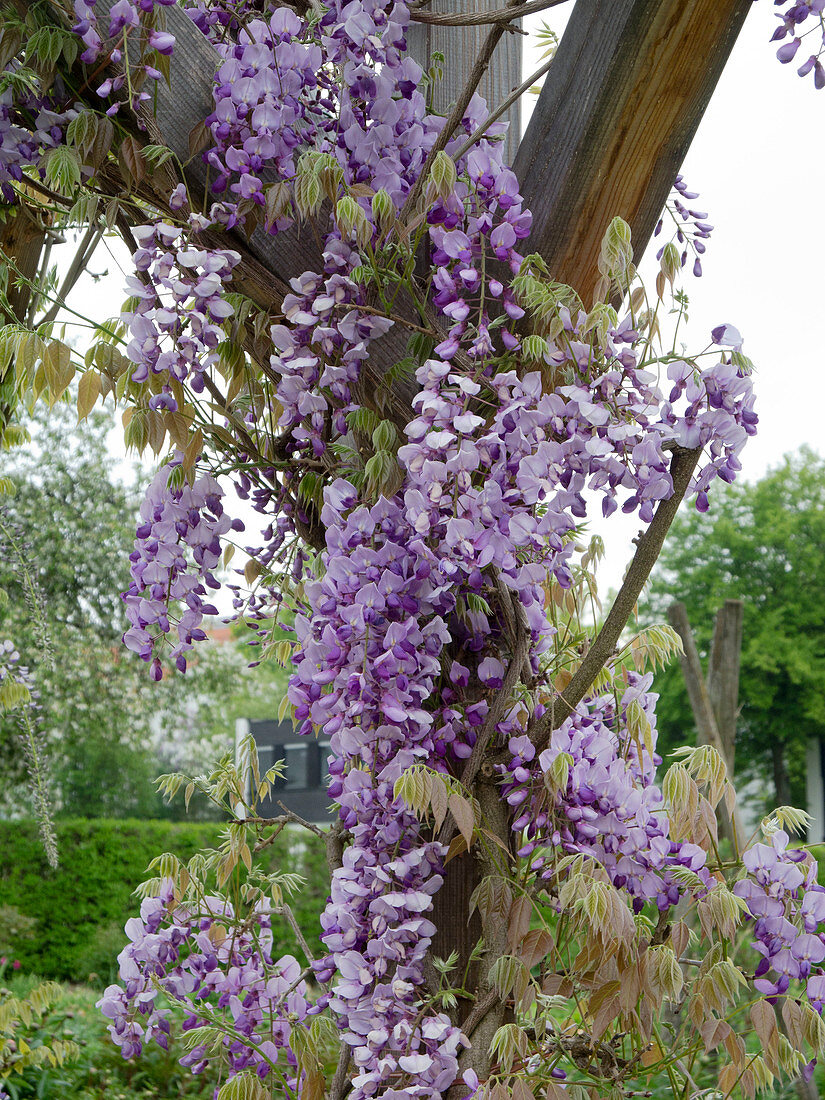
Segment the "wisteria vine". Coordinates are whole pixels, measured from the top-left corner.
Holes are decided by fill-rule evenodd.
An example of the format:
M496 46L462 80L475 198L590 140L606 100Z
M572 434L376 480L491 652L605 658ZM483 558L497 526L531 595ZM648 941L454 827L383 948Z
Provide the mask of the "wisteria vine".
M574 584L578 533L593 511L634 513L648 531L675 492L674 459L693 456L688 493L703 511L714 479L735 480L743 447L757 426L749 362L736 329L720 324L698 356L655 345L659 309L636 284L628 226L616 218L605 238L598 267L606 291L590 310L526 248L532 222L513 170L502 161L504 124L489 125L485 101L474 95L453 133L428 104L427 76L406 51L411 12L401 0L337 0L304 13L252 3L222 6L201 1L182 5L219 55L202 159L211 174L202 213L184 182L173 188L164 213L131 230L136 246L124 313L124 389L133 400L131 438L147 442L152 425L174 424L176 447L148 489L131 563L125 642L161 678L165 652L181 672L210 615L223 542L243 526L228 517L202 432L193 436L197 397L217 399L224 352L249 319L233 281L242 255L224 245L231 230L312 228L321 267L293 277L279 317L254 335L269 341L257 381L214 433L233 456L221 469L268 520L257 559L267 573L264 591L245 606L252 619L294 612L289 701L299 734L330 739L330 790L344 839L320 924L324 954L303 973L294 958L272 959L268 908L259 901L242 913L218 895L184 903L174 881L165 878L128 926L120 977L100 1001L114 1039L128 1059L153 1040L166 1048L170 1030L158 991L187 1006L194 1047L183 1060L195 1073L222 1061L230 1079L279 1075L288 1096L315 1088L300 1037L313 1018L329 1011L339 1029L352 1100L436 1100L453 1088L485 1096L488 1051L468 1064L473 1032L429 975L435 897L447 872L452 823L468 846L490 832L471 796L484 753L494 753L497 788L511 819L501 844L518 873L557 918L587 875L620 908L623 935L651 925L647 948L681 899L697 906L704 930L750 920L760 961L750 978L757 993L776 999L800 982L817 1017L825 1000L825 903L810 860L775 822L763 842L734 853L743 875L727 890L711 818L725 785L718 767L679 764L658 787L653 679L610 660L554 726L559 632L550 604ZM102 19L93 0L74 0L74 28L87 66L119 66L94 86L105 117L145 110L176 44L161 16L173 0L118 0ZM68 171L78 185L92 178L97 125L54 95L10 86L0 94L0 187L10 203L26 173L48 182ZM388 332L413 332L406 369L412 415L382 418L366 369ZM680 175L675 184L676 243L662 246L658 302L692 252L696 276L712 228ZM782 63L795 57L807 18L822 18L823 3L779 1ZM435 829L410 793L410 776L425 775L446 804ZM566 1081L561 1040L534 1055L552 1083ZM799 69L825 84L817 53ZM59 152L68 142L85 154L74 163Z

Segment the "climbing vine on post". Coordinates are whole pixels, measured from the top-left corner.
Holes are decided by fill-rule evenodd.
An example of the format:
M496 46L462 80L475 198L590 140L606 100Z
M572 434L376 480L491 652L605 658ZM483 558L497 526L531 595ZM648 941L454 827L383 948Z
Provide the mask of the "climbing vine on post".
M446 116L431 109L433 80L405 51L414 8L383 1L298 5L75 1L12 6L3 25L0 180L9 215L121 234L133 257L121 316L94 328L83 354L54 328L65 289L33 281L7 251L3 375L9 424L22 402L76 396L81 418L102 399L121 409L127 445L160 459L137 526L124 642L159 680L171 666L184 673L242 524L230 515L229 486L265 518L233 600L263 653L292 664L288 706L300 735L329 737L334 826L313 831L330 859L330 896L312 945L289 915L295 876L261 874L253 856L287 820L263 821L255 809L278 775L260 772L251 744L240 767L227 758L208 777L164 777L166 793L202 791L234 816L221 847L188 863L159 856L102 1009L126 1058L170 1037L158 991L188 1006L186 1066L222 1069L221 1097L437 1098L625 1095L663 1074L674 1092L700 1093L705 1052L726 1050L712 1087L749 1096L812 1065L824 1046L825 897L811 856L788 841L802 817L784 807L753 837L718 842L716 808L735 799L722 759L711 747L683 751L659 781L652 668L679 648L666 626L623 645L622 634L683 498L706 510L715 479L733 480L756 422L750 364L736 328L722 323L689 355L664 334L667 311L685 309L678 280L692 248L695 273L711 228L680 176L672 202L677 240L663 244L655 289L638 281L630 223L608 211L588 286L569 286L535 241L519 178L503 159L505 125L475 91L510 21L539 7L529 3L475 16L491 27L463 90ZM600 545L582 534L592 510L637 513L642 531L621 591L597 629L589 625ZM478 882L456 926L478 915L480 933L467 951L434 954L433 900L465 852ZM207 101L183 148L162 130L178 61L188 50L213 62ZM644 44L654 4L622 4L622 27ZM285 918L296 933L296 956L271 958L271 921ZM43 321L11 306L10 287L46 297ZM181 117L206 86L196 69ZM727 39L741 13L728 5ZM552 64L569 63L569 39Z

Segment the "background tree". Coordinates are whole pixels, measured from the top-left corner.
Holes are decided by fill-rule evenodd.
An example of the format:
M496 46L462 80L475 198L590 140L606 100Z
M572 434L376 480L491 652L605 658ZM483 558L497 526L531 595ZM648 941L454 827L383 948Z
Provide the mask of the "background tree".
M662 619L670 602L680 600L686 605L700 652L708 653L715 613L726 598L744 600L744 622L739 694L741 715L737 731L737 762L745 777L754 773L773 780L777 804L805 805L805 756L807 739L825 735L825 605L819 596L825 574L825 459L806 447L753 484L739 483L720 489L708 514L701 516L687 511L679 515L652 578L647 613ZM689 739L693 721L678 664L658 674L660 732L666 745L673 748Z
M15 448L3 470L15 486L0 512L0 587L6 595L0 610L0 638L13 638L23 663L36 669L41 708L40 720L56 811L64 817L166 817L171 811L153 788L156 776L173 768L199 769L233 745L235 717L272 718L286 689L286 673L272 660L251 677L247 665L255 654L242 638L203 647L191 678L169 677L153 691L141 663L123 649L121 638L128 624L121 595L129 586L129 555L133 548L138 499L112 472L112 459L105 442L109 419L101 413L78 425L75 408L58 401L51 409L39 408L27 425L32 441ZM18 727L13 715L0 716L0 738L4 775L1 798L7 809L24 804L25 764L18 749ZM192 810L206 810L197 799ZM53 658L44 663L44 648Z

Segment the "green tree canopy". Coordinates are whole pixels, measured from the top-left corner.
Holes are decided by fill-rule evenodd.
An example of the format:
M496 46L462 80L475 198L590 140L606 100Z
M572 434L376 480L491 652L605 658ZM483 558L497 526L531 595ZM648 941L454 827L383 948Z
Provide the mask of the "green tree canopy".
M739 699L741 713L737 733L737 769L773 777L778 803L804 804L805 742L812 736L825 736L825 501L825 460L807 447L788 457L756 484L739 483L718 491L707 516L688 510L678 516L652 579L649 612L663 618L671 601L685 602L700 653L708 653L715 614L725 599L736 598L744 601L744 627ZM691 740L693 721L679 667L674 664L659 676L658 688L662 694L658 717L666 746Z

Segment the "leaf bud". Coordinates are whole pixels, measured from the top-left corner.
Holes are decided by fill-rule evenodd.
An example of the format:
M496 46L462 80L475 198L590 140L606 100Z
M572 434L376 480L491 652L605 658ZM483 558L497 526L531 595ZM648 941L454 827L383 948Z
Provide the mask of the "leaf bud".
M545 776L545 785L550 789L556 791L566 791L571 767L574 762L573 757L569 754L565 752L561 752L553 761Z
M348 241L354 234L359 245L367 243L370 237L370 228L363 210L353 196L346 195L337 201L335 212L335 219L343 239Z
M633 255L630 226L621 217L614 217L602 241L600 257L598 267L601 273L615 279L622 279L628 272L632 264Z
M681 261L679 251L675 243L669 242L664 247L660 263L661 271L672 287L681 269Z
M331 154L325 154L318 158L316 165L316 170L323 193L332 203L336 200L339 188L344 178L344 170L335 157Z
M124 439L127 450L134 448L141 454L149 442L149 434L147 410L140 408L135 408L131 417L125 427Z
M456 167L451 157L442 150L435 156L430 172L430 183L428 189L428 194L431 199L448 197L454 189L457 179Z
M302 164L295 178L294 198L296 206L301 217L306 218L314 213L319 209L321 202L321 188L319 180L313 171L309 170Z
M524 339L522 343L522 355L525 360L536 362L544 361L548 351L548 347L547 340L542 336L535 334L531 334Z
M391 197L385 189L381 187L372 198L372 212L375 223L381 233L385 233L393 224L397 215L396 209Z

